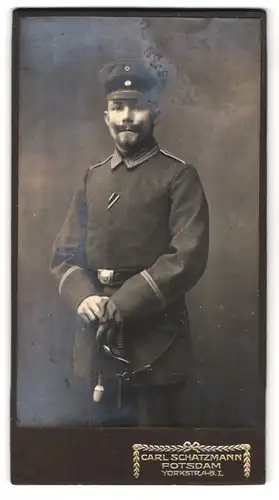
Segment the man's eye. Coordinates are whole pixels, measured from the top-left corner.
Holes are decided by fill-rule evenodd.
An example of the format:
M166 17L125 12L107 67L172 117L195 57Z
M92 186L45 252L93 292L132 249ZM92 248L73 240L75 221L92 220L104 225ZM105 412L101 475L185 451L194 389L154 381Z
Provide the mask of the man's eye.
M123 104L119 102L116 102L112 104L111 109L114 110L121 110L123 108Z

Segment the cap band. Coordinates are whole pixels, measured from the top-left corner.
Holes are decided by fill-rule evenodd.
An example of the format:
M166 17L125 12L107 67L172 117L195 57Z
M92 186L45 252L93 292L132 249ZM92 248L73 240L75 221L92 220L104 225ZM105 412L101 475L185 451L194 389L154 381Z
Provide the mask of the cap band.
M127 99L140 99L138 98L142 97L142 93L136 90L116 90L118 91L114 91L107 94L106 97L108 100Z
M105 85L105 91L107 94L114 91L121 90L127 88L130 90L136 90L143 93L147 91L156 86L156 81L151 77L142 77L139 75L132 74L130 73L127 79L127 74L123 74L116 77L112 79L107 81Z

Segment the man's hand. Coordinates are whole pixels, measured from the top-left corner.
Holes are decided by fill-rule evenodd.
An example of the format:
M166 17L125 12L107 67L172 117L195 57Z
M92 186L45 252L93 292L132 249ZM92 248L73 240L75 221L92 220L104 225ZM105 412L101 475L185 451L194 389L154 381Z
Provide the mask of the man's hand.
M113 302L109 297L105 296L99 297L101 296L94 295L86 298L82 301L77 310L77 314L87 323L93 322L97 319L100 320L96 334L96 343L100 345L107 343L108 345L112 343L114 339L122 328L122 319L118 310Z
M86 298L82 301L77 310L77 314L87 323L89 323L96 320L96 318L100 320L103 315L105 311L105 305L109 299L108 297L101 297L97 295L93 295Z
M97 344L101 345L105 344L109 345L112 344L115 338L122 329L122 319L119 311L115 305L112 300L106 297L106 300L104 304L103 314L102 315L99 322L99 326L96 333L96 340Z

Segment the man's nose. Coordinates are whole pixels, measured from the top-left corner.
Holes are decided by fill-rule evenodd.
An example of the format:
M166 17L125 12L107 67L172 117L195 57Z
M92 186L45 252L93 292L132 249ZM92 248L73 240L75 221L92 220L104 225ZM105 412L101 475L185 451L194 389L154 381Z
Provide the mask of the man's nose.
M129 106L125 106L123 109L122 116L122 121L125 122L129 122L133 121L133 113L130 107Z

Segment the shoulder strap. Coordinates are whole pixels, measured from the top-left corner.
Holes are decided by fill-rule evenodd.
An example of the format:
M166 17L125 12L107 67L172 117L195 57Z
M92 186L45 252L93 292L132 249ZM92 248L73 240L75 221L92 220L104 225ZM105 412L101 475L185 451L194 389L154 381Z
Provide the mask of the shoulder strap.
M172 158L184 164L185 164L187 163L183 160L177 157L168 151L169 150L164 149L160 149L160 152L164 155Z
M86 183L88 179L88 177L90 173L93 169L103 165L104 164L114 155L110 154L106 159L102 161L92 165L88 167L84 175L84 182Z
M106 159L102 161L92 165L89 168L89 170L91 170L104 164L109 160L112 158L113 154L110 154Z

